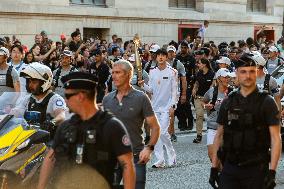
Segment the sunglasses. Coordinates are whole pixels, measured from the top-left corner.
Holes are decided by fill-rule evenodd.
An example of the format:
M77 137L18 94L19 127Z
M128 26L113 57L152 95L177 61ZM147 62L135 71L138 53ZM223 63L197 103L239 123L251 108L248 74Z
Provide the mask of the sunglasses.
M77 93L65 93L64 95L67 100L68 100L73 96L78 94L80 92L75 92Z

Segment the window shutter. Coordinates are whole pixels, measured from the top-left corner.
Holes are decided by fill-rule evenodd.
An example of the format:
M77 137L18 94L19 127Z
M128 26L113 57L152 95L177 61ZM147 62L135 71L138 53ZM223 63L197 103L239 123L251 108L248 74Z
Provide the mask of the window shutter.
M187 0L187 8L195 8L195 0Z
M248 12L252 12L253 10L253 0L247 0L247 10Z
M169 7L177 7L178 1L179 0L169 0Z
M188 4L186 2L188 1L186 0L178 0L178 8L187 8L186 4Z

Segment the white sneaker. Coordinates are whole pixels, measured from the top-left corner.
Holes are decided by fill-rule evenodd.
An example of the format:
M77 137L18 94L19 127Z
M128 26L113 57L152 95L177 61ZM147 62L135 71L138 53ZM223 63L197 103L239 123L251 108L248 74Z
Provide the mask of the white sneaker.
M171 163L169 163L169 167L174 167L178 164L177 163L175 158L174 161Z

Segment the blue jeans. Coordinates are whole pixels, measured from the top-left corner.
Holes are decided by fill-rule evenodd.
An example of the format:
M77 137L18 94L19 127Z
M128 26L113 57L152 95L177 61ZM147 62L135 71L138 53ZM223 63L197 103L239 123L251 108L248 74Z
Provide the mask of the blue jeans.
M140 164L136 163L139 161L139 152L138 155L134 155L134 161L136 173L136 185L135 189L145 189L146 177L146 164Z

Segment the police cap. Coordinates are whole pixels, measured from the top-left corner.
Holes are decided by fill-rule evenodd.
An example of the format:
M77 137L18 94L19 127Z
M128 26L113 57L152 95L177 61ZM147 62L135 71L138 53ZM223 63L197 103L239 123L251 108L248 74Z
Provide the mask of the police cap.
M93 75L89 73L81 72L72 72L62 77L61 80L64 86L62 86L66 89L76 89L93 90L96 86L96 77Z
M242 67L256 66L256 63L254 59L253 60L253 55L248 53L244 53L239 59L236 63L235 61L235 68Z

